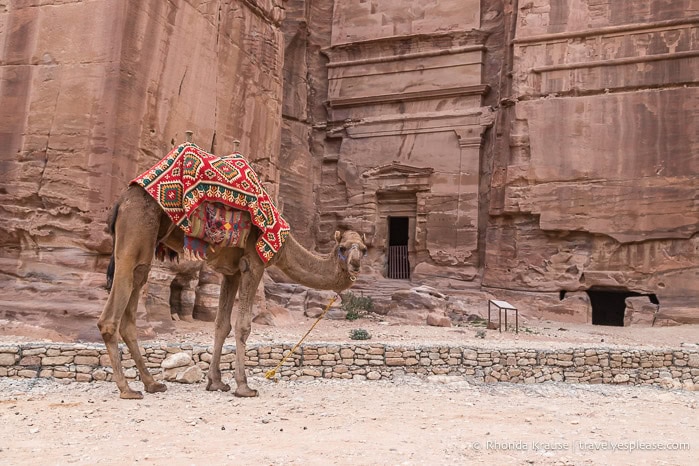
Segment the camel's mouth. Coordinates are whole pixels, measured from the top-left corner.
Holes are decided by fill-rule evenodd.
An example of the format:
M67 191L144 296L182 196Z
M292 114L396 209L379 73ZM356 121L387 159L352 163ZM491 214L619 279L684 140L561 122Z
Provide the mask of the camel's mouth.
M349 270L348 268L348 274L350 278L351 281L356 281L359 274L359 269L353 269Z

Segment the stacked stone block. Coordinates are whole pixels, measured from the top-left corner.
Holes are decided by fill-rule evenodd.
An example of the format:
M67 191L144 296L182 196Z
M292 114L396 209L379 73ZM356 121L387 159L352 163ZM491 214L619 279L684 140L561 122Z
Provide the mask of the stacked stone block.
M492 349L452 346L419 346L376 344L320 344L303 346L287 359L276 374L283 380L309 380L325 378L364 380L390 379L395 376L411 374L424 376L437 375L457 376L475 382L543 383L548 381L573 383L651 385L673 388L699 386L699 352L695 350L662 349L646 350L616 348L532 349ZM41 343L0 345L0 377L50 377L85 382L111 380L112 370L104 345ZM200 345L153 344L140 346L148 368L158 379L177 380L174 369L184 370L196 366L204 372L208 371L212 358L212 347ZM246 352L246 367L250 375L261 375L275 367L291 349L291 345L251 345ZM224 346L220 363L222 373L231 375L235 367L235 346ZM138 378L135 364L126 347L121 346L126 378L133 380ZM183 352L188 355L186 366L173 368L164 363L172 355Z

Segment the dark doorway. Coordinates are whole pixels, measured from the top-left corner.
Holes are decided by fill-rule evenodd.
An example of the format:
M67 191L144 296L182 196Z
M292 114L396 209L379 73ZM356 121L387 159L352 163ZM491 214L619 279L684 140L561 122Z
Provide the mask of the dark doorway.
M410 279L410 268L408 252L409 228L409 217L388 217L388 264L387 277L393 279Z
M658 300L656 294L645 294L624 290L592 288L586 291L590 299L592 310L592 325L624 326L624 321L626 306L625 298L640 296L648 296L651 303L658 304Z
M179 316L182 312L182 293L184 288L183 283L175 279L171 282L170 289L170 297L169 301L171 314L176 314Z

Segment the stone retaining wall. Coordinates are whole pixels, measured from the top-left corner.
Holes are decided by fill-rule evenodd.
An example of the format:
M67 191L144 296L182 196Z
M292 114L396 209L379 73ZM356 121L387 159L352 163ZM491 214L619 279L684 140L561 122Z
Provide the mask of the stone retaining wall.
M556 350L532 349L492 349L452 346L418 346L375 344L319 344L302 346L276 373L283 380L309 380L317 378L332 378L370 380L386 379L405 374L458 376L472 381L487 382L505 381L509 382L538 383L547 381L641 385L657 385L668 388L699 388L699 352L695 350L675 349L650 350L583 348ZM0 344L0 377L52 377L83 382L110 380L112 371L104 345L47 343ZM212 347L192 345L141 345L149 368L156 378L194 382L200 381L212 358ZM251 345L247 352L248 374L262 374L276 366L291 345ZM229 375L234 367L235 346L224 346L220 369ZM139 376L127 348L122 345L122 357L127 378L134 380ZM181 377L186 370L190 377Z

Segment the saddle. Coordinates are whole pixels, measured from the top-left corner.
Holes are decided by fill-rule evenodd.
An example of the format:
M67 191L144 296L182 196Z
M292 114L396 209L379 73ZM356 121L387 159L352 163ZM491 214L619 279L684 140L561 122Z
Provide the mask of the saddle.
M208 153L191 143L185 143L173 149L159 162L130 182L140 185L157 201L161 208L185 234L185 259L205 260L207 251L211 247L230 247L244 244L253 224L261 231L256 243L256 249L262 261L267 262L279 251L290 231L288 223L284 220L249 163L241 154L235 153L221 157ZM158 258L173 258L173 252L160 247L155 251ZM243 220L242 211L248 212L251 221Z

